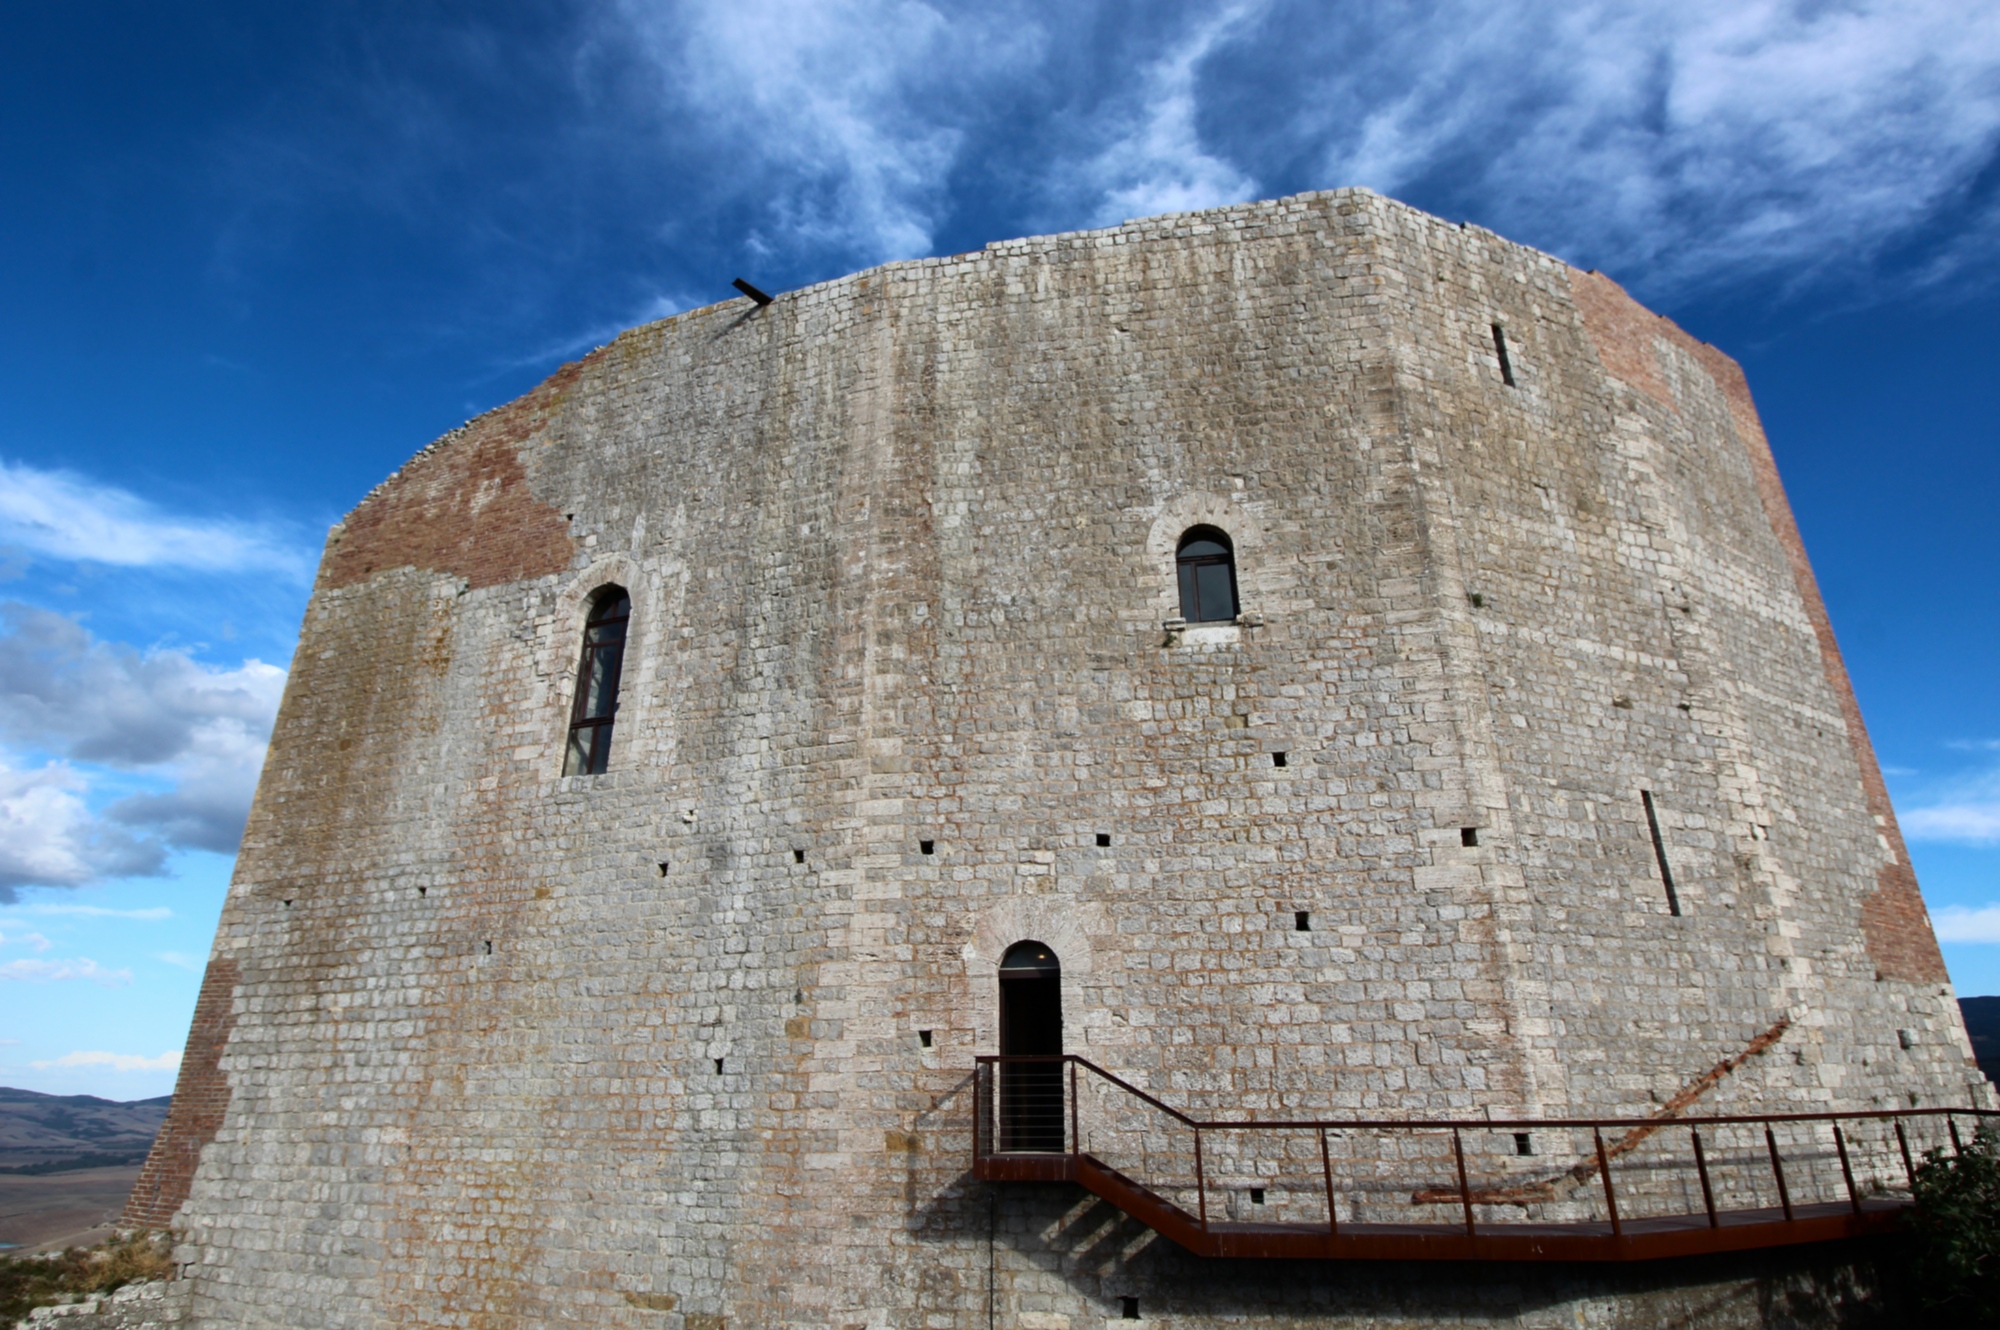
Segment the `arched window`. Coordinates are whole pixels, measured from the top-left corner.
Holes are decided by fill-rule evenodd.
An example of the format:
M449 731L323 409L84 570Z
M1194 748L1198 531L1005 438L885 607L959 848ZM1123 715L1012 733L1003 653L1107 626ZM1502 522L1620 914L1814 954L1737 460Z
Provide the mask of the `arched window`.
M630 612L630 598L624 590L612 585L596 592L586 626L564 765L564 775L597 774L607 770L618 698L624 648Z
M1233 547L1227 534L1214 527L1196 526L1182 535L1177 551L1177 567L1182 618L1189 623L1232 621L1238 614Z
M1049 1061L1003 1062L1000 1068L999 1134L1001 1151L1061 1151L1064 1147L1063 1066L1057 1059L1063 1051L1060 962L1047 945L1025 940L1008 949L999 969L1000 1001L1000 1050L1003 1057L1045 1058Z

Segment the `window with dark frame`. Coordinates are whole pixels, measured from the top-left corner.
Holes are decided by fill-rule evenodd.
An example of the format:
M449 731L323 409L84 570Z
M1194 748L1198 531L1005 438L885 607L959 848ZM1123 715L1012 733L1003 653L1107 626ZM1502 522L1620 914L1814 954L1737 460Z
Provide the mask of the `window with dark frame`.
M623 654L630 614L630 598L623 589L614 586L601 589L594 598L586 626L564 765L564 775L600 774L607 770L617 707Z
M1238 615L1237 592L1232 543L1226 533L1214 527L1197 526L1184 533L1179 543L1176 558L1182 617L1188 624L1234 621Z

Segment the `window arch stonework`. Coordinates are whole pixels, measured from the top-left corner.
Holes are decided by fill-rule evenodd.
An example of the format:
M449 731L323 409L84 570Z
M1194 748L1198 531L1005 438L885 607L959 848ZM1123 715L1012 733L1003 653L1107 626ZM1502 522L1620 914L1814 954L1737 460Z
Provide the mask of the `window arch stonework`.
M564 775L598 775L609 771L624 677L632 602L627 589L611 584L598 589L591 598L584 629L564 759Z
M656 762L662 743L662 719L653 703L653 676L658 670L659 618L662 596L657 575L620 552L595 558L587 567L575 570L554 593L554 603L542 629L538 655L549 757L554 773L571 780L566 758L575 712L582 650L587 624L600 592L614 586L628 593L632 605L626 628L611 776L574 778L581 780L606 780Z
M1162 503L1148 533L1145 550L1148 579L1154 589L1150 622L1155 625L1181 619L1178 556L1181 538L1194 527L1212 527L1226 533L1234 550L1238 610L1249 622L1267 611L1266 604L1282 584L1282 570L1274 570L1266 532L1253 503L1206 490L1184 493ZM1214 623L1196 626L1196 633L1236 632L1234 627Z

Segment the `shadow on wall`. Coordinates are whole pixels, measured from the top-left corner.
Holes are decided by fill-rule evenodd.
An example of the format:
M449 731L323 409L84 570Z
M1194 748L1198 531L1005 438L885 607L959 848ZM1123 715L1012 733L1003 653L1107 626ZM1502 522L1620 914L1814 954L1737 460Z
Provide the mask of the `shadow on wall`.
M1385 1324L1499 1326L1546 1330L1589 1324L1609 1330L1692 1328L1703 1330L1884 1330L1912 1323L1913 1291L1895 1282L1903 1240L1884 1238L1625 1264L1445 1262L1293 1262L1289 1260L1209 1260L1191 1255L1105 1201L1066 1184L986 1186L964 1179L915 1208L919 1234L948 1246L986 1248L977 1261L956 1269L956 1296L984 1329L989 1305L997 1327L1024 1324L1017 1312L1063 1302L1051 1289L1060 1285L1112 1325L1128 1318L1154 1324L1255 1324L1281 1330L1373 1330Z
M1959 999L1959 1003L1967 1032L1980 1070L1995 1086L2000 1086L2000 995Z
M1109 1326L1127 1318L1156 1323L1178 1317L1225 1323L1251 1320L1278 1330L1356 1330L1391 1325L1472 1324L1554 1329L1586 1323L1627 1330L1698 1326L1706 1330L1894 1327L1909 1324L1910 1291L1893 1281L1902 1240L1838 1243L1631 1264L1511 1264L1497 1269L1489 1263L1217 1261L1192 1256L1106 1203L1065 1185L983 1188L974 1183L954 1198L959 1204L925 1207L929 1233L956 1228L992 1244L989 1268L960 1276L991 1287L995 1324L1012 1325L1023 1300L1041 1306L1055 1281L1098 1310ZM960 1297L985 1308L987 1289L961 1287Z

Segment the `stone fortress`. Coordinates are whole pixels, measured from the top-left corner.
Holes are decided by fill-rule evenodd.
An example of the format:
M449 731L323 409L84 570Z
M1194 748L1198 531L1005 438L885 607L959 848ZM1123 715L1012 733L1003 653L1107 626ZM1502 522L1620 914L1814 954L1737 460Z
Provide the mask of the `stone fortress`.
M200 1327L1092 1328L1127 1319L1172 1326L1761 1324L1780 1285L1818 1297L1846 1276L1815 1255L1609 1267L1216 1260L1193 1256L1073 1187L973 1180L974 1058L1002 1051L1002 968L1032 951L1059 1000L1055 1041L1179 1109L1220 1117L1527 1118L1978 1105L1987 1101L1869 742L1742 374L1730 359L1638 306L1607 278L1361 190L1336 190L894 264L757 303L738 299L636 329L421 452L332 531L204 985L174 1107L126 1217L179 1232L178 1317Z

